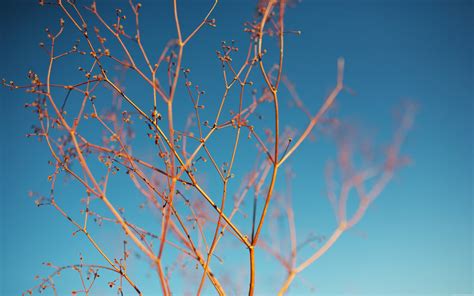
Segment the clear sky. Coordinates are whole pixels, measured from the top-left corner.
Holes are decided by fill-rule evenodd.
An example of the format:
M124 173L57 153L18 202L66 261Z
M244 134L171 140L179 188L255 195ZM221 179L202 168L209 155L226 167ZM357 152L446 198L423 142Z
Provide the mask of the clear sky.
M320 261L302 273L303 280L296 280L290 290L292 295L305 295L311 292L304 282L310 282L317 292L326 295L342 294L405 295L411 294L448 295L473 292L472 200L473 80L473 1L396 1L315 1L307 0L288 10L286 24L288 29L301 30L301 36L288 35L284 73L295 83L301 97L314 111L335 82L337 58L343 56L346 61L346 83L356 92L355 96L344 94L338 99L336 115L368 127L375 138L385 143L393 129L392 111L406 99L419 105L415 123L401 151L413 161L399 172L357 227L346 233ZM29 97L21 92L12 92L2 88L0 92L1 111L1 204L0 295L17 295L34 284L34 274L47 274L47 268L40 264L45 261L65 264L77 262L81 251L91 263L99 259L83 238L70 236L74 229L51 208L37 208L27 194L31 190L47 194L49 189L47 177L51 172L46 144L24 137L35 120L34 116L23 108ZM0 10L0 76L19 83L27 81L26 74L29 68L45 74L47 58L36 45L44 39L43 27L56 25L61 13L53 8L41 8L33 1L3 1ZM328 235L335 225L324 191L323 171L325 161L336 156L329 140L304 144L290 163L297 175L292 184L299 239L312 232ZM193 80L212 96L221 93L223 88L219 65L215 55L221 40L235 40L245 48L247 37L243 32L243 22L252 19L254 5L251 1L221 0L215 11L216 29L206 28L194 39L185 55L184 64L192 69ZM148 48L160 48L175 34L169 2L143 2L143 37ZM283 273L273 273L276 263L267 257L257 261L257 293L272 295L282 280ZM208 8L211 1L200 0L180 5L183 27L188 33ZM145 295L158 295L158 285L139 270ZM80 197L75 185L64 184L62 201L65 205ZM302 115L285 107L285 124L302 126ZM110 1L97 1L104 13L117 7ZM117 235L117 229L105 227L104 241ZM77 286L78 282L66 275L62 280L66 287ZM128 188L118 184L111 192L120 196ZM55 73L60 81L68 71L61 68ZM178 278L172 282L176 287L187 285ZM239 258L229 256L229 262L239 262ZM140 88L129 87L140 96ZM111 293L106 287L101 293ZM247 159L244 150L240 157Z

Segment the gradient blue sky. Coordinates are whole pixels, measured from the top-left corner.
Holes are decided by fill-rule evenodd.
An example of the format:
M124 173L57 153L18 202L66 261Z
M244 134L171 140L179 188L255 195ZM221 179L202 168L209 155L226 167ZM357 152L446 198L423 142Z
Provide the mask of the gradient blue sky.
M328 90L334 86L336 59L342 55L346 60L346 83L357 92L356 96L342 95L338 104L338 115L362 122L384 141L392 129L391 110L408 98L419 105L414 127L403 148L403 152L413 160L412 164L400 171L355 230L349 232L317 263L302 274L321 294L406 295L410 294L447 295L473 292L472 200L473 78L473 18L472 1L313 1L307 0L287 12L287 28L302 30L302 36L288 36L285 72L295 82L301 97L315 110ZM0 295L17 295L34 284L33 275L47 271L40 262L52 261L62 264L76 262L80 251L87 255L91 250L83 239L71 237L72 228L50 208L37 208L26 193L31 190L48 193L47 146L24 136L35 118L22 107L27 100L26 94L1 89L1 204ZM0 76L20 82L26 80L26 72L31 68L44 73L46 57L36 46L43 38L43 28L55 24L60 14L50 8L39 8L34 1L3 1L0 11ZM209 92L218 94L221 90L214 82L221 79L215 51L223 39L234 39L246 45L247 38L242 32L242 23L252 17L253 5L250 1L222 0L214 13L218 26L215 30L207 28L192 43L184 60L192 69L196 82ZM334 156L330 146L318 148L318 143L305 144L291 163L298 176L293 183L295 212L299 213L297 227L302 236L314 229L327 235L335 224L324 196L324 182L319 180L325 159ZM170 6L160 1L160 9L144 0L143 33L149 48L161 46L174 35ZM210 1L199 0L182 7L181 18L185 30L189 30L206 10ZM271 294L276 281L265 276L275 265L262 259L258 273L261 282L256 292ZM310 291L297 280L289 292L304 295ZM144 292L152 292L158 285L149 283L143 274ZM289 115L286 122L300 122L298 115ZM105 11L110 1L99 2ZM359 237L358 232L367 233L367 239Z

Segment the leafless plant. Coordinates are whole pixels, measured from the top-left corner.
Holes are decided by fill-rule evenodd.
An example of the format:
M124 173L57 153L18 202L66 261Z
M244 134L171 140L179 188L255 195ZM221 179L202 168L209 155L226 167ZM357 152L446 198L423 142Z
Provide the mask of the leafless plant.
M285 30L285 17L288 1L282 0L259 1L255 20L244 25L251 39L244 50L244 61L241 65L233 61L233 55L242 55L234 42L223 42L217 56L222 66L224 89L214 116L203 114L204 104L216 104L206 98L205 92L191 82L191 70L183 66L183 57L192 45L193 38L207 27L217 26L211 16L219 1L213 2L201 22L190 33L182 31L177 1L173 1L176 38L167 43L158 56L153 57L143 43L139 27L141 5L129 1L129 9L136 25L134 29L123 26L127 14L117 8L115 21L109 23L101 13L107 6L94 3L84 7L71 0L58 2L39 1L41 5L52 6L65 14L57 29L46 31L48 41L41 45L50 60L45 76L29 71L30 84L24 85L3 81L3 85L12 89L24 89L36 98L27 107L38 115L38 123L29 136L35 136L46 143L51 152L53 173L49 177L51 188L49 197L36 196L37 205L51 205L84 236L105 260L105 264L85 264L82 255L78 264L63 266L46 265L55 269L49 276L38 278L40 284L26 293L51 289L57 294L54 278L67 269L78 273L82 288L72 293L89 295L100 272L113 274L109 286L124 295L124 285L130 285L137 294L142 294L126 264L132 250L145 258L156 272L163 296L172 294L170 279L174 269L180 269L184 277L192 273L196 287L193 293L202 294L207 280L219 295L230 293L229 289L254 295L256 272L255 249L260 248L275 257L287 274L278 294L284 294L296 276L315 262L349 229L356 225L404 161L400 149L413 117L413 107L406 108L392 142L380 163L370 161L361 169L353 162L353 154L358 151L350 130L339 121L326 116L339 94L347 89L344 83L344 59L338 59L336 85L315 114L305 106L293 85L283 72L286 35L300 33ZM329 199L334 209L338 226L327 239L314 237L298 244L290 190L279 193L274 190L281 168L322 121L334 136L339 146L338 160L328 165L326 171ZM248 289L232 288L226 275L214 272L211 263L216 260L224 264L216 252L225 233L230 233L232 240L248 251ZM158 227L147 228L117 205L117 199L110 196L107 189L111 179L124 174L144 197L140 207L151 212L158 222ZM58 177L65 173L84 188L83 209L78 219L64 209L55 194ZM116 223L123 231L127 240L118 240L112 244L124 246L121 258L112 258L99 243L90 231L91 218L98 223ZM308 119L308 125L301 131L280 128L281 87L288 91L288 98ZM288 250L275 248L271 240L262 236L266 220L284 217L288 224L288 234L290 245ZM70 56L78 56L82 65L80 82L58 83L52 80L58 64L71 66ZM235 165L240 162L237 153L244 138L255 142L257 150L245 152L246 157L254 157L255 164L246 174L234 172ZM150 100L138 100L126 88L128 82L117 78L124 72L132 72L148 88L140 92L150 94ZM57 45L68 24L80 34L81 40L65 51L58 50ZM211 144L213 140L229 129L234 138L228 146L230 156L224 164L219 161L225 148ZM193 111L190 116L175 106L179 87L189 96ZM269 127L262 127L262 122L254 122L259 109L271 105L273 118ZM134 142L134 137L147 134L153 154L151 159ZM277 62L273 66L264 44L270 37L277 40ZM359 206L353 215L347 215L347 200L352 189L359 195ZM308 258L298 258L298 250L319 239L320 245ZM231 112L229 100L232 91L238 94L238 109ZM212 170L218 180L210 179L206 189L206 170ZM290 188L292 171L286 170L287 188ZM199 269L191 272L185 262L193 262ZM219 253L236 251L226 244ZM256 88L258 80L263 81L262 92ZM80 99L80 104L70 102L73 96ZM118 45L118 53L113 52L111 43ZM112 100L102 93L104 89L111 93ZM248 222L237 222L239 214ZM222 187L220 195L215 193L218 186ZM230 183L241 184L237 190ZM335 182L336 171L339 179Z

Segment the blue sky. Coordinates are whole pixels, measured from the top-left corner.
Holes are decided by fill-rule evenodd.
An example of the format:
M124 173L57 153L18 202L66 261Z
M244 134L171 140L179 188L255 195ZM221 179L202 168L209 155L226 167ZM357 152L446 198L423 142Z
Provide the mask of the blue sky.
M393 128L392 111L405 100L414 101L419 106L414 125L402 150L413 162L399 172L357 227L345 234L327 254L300 275L321 294L404 295L412 294L443 295L472 292L473 249L472 244L472 141L473 137L472 40L472 1L306 1L287 11L286 28L303 31L301 36L287 36L284 71L295 84L301 97L314 112L335 82L337 57L343 56L346 61L346 82L357 94L340 96L334 115L367 127L379 142L386 143ZM100 260L83 238L70 236L74 229L51 208L37 208L27 194L31 190L47 194L49 189L47 177L51 172L46 144L24 137L35 118L22 107L28 98L26 94L1 89L1 207L0 291L2 295L17 295L34 284L34 274L47 274L41 262L52 261L62 264L76 262L81 252L91 261ZM56 25L60 13L52 8L40 8L36 3L5 1L0 12L1 65L0 77L26 83L26 72L31 68L40 73L45 73L47 58L36 45L44 39L43 27ZM315 143L307 142L290 161L297 176L292 182L297 228L301 240L311 231L328 235L335 224L324 194L324 162L335 155L330 139L318 139ZM241 23L253 17L253 4L249 1L234 1L220 2L213 16L217 22L217 29L206 28L192 41L184 59L184 64L192 69L192 80L208 92L207 100L222 93L220 69L215 54L222 40L235 39L243 50L248 42ZM142 31L147 48L160 48L175 34L169 2L159 1L158 5L144 1ZM265 256L257 261L257 293L272 294L284 273L273 273L276 263ZM180 5L184 32L190 32L208 8L210 1L192 1L188 6ZM77 210L78 186L66 181L62 190L62 202ZM284 124L303 126L302 114L285 107ZM157 295L158 284L138 271L145 295ZM296 280L290 291L293 295L305 295L311 293L302 280ZM104 242L120 234L116 228L105 226L102 230ZM230 262L247 262L245 249L227 258ZM118 182L111 192L119 196L129 189ZM104 12L113 12L114 5L107 1L98 3ZM67 288L78 282L66 275L61 282ZM68 69L58 68L57 80L67 77ZM141 97L140 87L131 84L129 90ZM189 106L187 98L177 103L180 109ZM172 282L177 288L185 284L178 278ZM245 161L251 159L243 150L239 155ZM72 34L65 41L72 41L76 37ZM272 117L263 115L264 123ZM146 263L136 263L137 270ZM111 293L105 288L100 293Z

